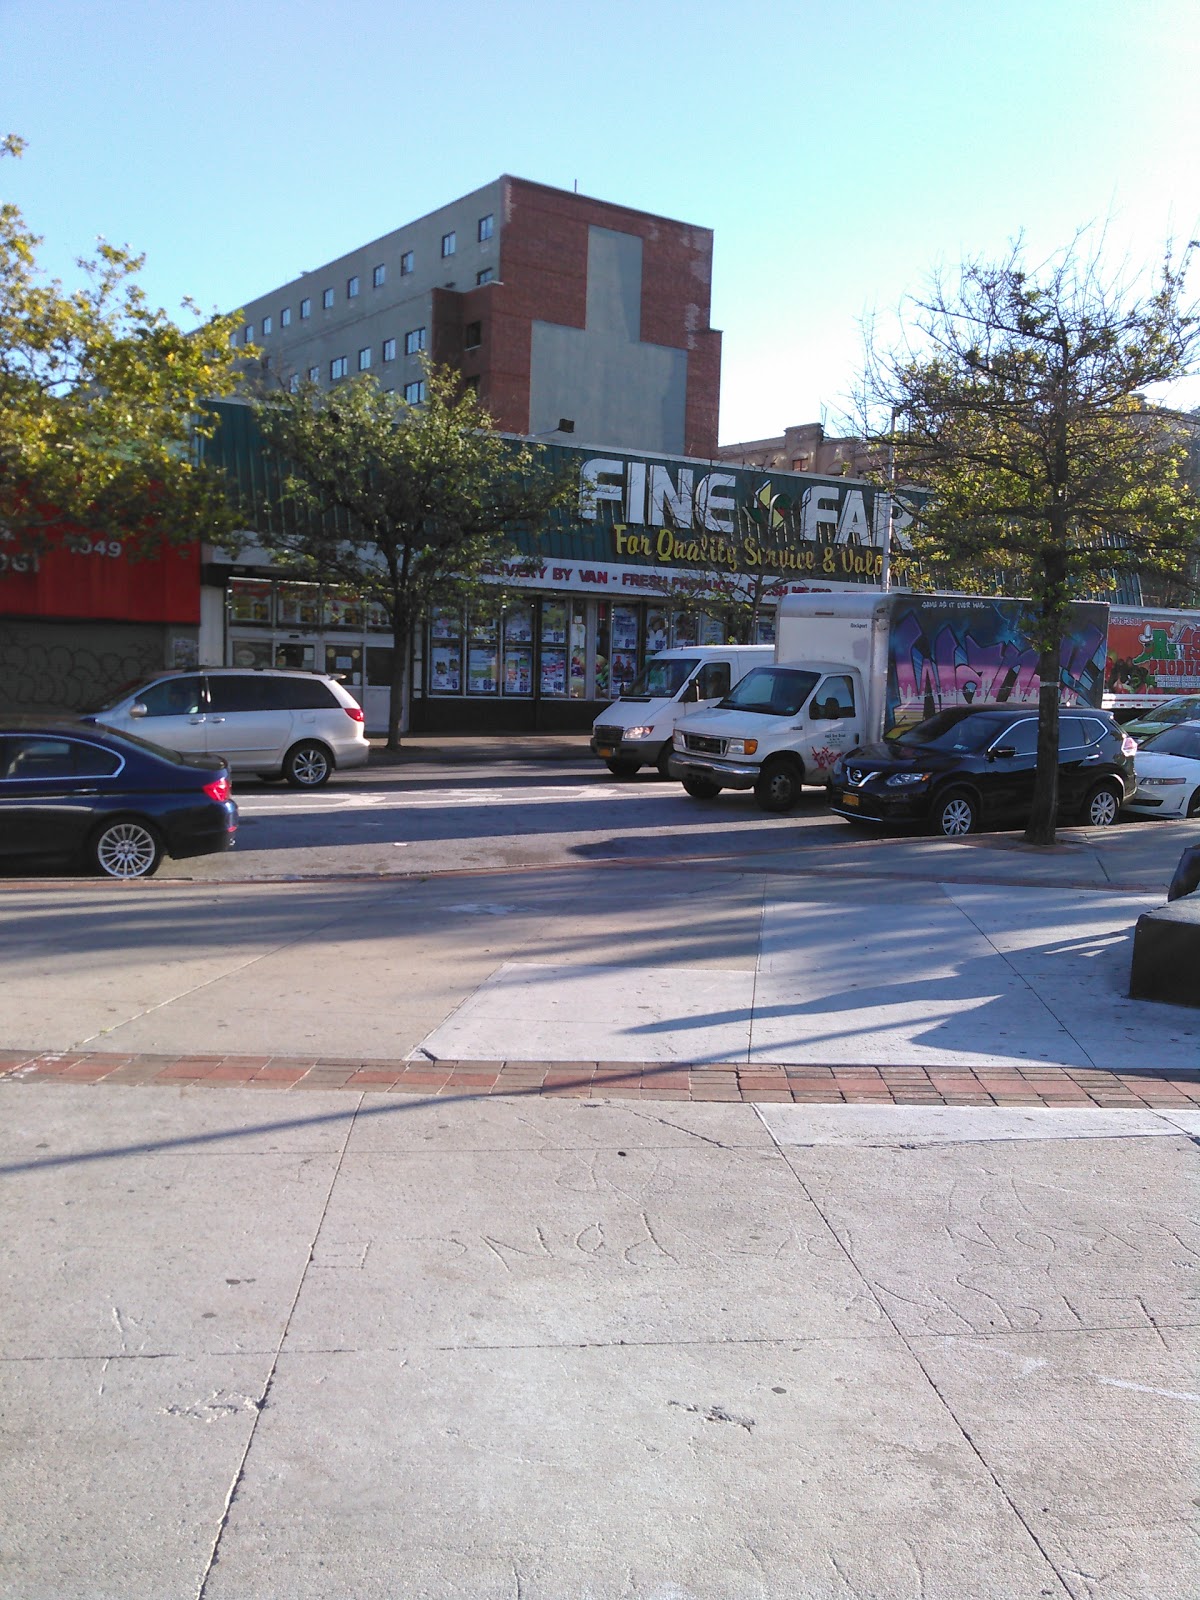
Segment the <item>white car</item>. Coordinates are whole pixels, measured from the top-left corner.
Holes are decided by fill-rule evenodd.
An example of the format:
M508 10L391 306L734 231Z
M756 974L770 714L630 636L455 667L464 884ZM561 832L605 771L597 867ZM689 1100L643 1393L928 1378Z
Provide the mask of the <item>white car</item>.
M1163 818L1200 817L1200 719L1166 728L1138 748L1135 759L1137 789L1133 799L1126 803L1126 810L1140 815Z

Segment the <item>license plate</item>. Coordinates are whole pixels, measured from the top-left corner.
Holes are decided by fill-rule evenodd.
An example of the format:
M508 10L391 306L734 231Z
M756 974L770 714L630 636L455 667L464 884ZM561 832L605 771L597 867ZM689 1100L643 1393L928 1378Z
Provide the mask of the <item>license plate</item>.
M608 746L597 746L597 754L602 759L609 759L615 755L615 748Z
M860 796L844 792L841 797L843 805L854 808L860 807Z

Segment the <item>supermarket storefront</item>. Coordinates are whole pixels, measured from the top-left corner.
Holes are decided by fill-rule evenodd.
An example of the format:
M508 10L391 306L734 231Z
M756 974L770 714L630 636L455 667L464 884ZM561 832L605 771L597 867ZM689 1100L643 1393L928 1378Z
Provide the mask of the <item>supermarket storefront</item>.
M747 622L722 597L756 588L763 600L753 642L772 642L774 606L783 593L875 585L880 580L880 530L889 517L901 543L909 515L899 503L861 481L737 468L725 464L558 445L543 446L553 466L572 475L579 488L574 505L522 542L522 556L494 575L505 604L439 610L428 618L412 650L406 723L410 731L517 732L584 729L652 654L669 646L721 643L742 635ZM259 565L213 562L205 580L224 589L224 661L239 665L285 665L338 673L363 703L371 732L386 727L393 645L382 608L336 588L301 581L268 565L259 551Z

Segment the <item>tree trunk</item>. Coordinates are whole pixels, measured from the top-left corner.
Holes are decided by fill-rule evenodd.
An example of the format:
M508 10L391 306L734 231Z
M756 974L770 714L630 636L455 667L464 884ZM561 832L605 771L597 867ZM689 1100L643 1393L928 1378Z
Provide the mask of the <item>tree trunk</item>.
M1039 659L1039 674L1040 678L1037 759L1032 804L1024 840L1031 845L1049 846L1055 844L1058 803L1059 671L1061 641L1043 651Z
M393 645L388 724L387 749L396 753L402 749L401 725L403 720L405 693L408 680L408 659L410 648L411 629L408 620L395 611L392 625Z

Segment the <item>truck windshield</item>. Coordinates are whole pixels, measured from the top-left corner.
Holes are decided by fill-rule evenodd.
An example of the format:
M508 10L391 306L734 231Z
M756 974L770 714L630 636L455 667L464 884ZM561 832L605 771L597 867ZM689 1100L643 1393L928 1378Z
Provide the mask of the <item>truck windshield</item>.
M620 699L673 698L698 665L698 658L651 659L628 689L622 692Z
M818 674L810 671L778 667L752 668L721 703L721 707L775 716L793 716L798 713L818 681Z

